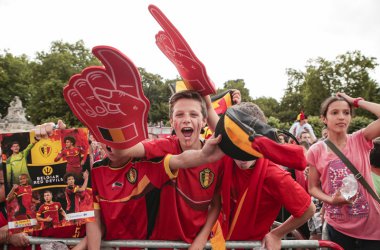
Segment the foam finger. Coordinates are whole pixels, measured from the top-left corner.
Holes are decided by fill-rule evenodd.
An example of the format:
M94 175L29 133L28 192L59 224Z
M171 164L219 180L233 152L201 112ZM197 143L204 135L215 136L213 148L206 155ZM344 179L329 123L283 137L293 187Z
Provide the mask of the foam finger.
M95 116L96 118L96 112L89 106L75 89L70 89L66 87L64 90L65 98L74 112L79 116L83 118L90 117L94 118Z
M106 113L106 109L103 105L95 95L94 91L89 82L83 79L78 79L74 84L73 86L79 96L78 96L76 100L81 99L80 105L87 111L86 113L93 115L93 113L97 114L98 115L103 115Z
M191 57L195 57L195 56L190 47L179 31L177 29L165 15L159 8L153 5L149 5L148 9L152 15L164 30L167 32L168 36L172 37L176 44L176 47L183 49L186 54Z
M134 96L142 96L142 89L141 78L137 68L129 58L117 49L107 46L95 46L92 51L95 56L101 60L105 67L105 70L111 81L114 85L114 89L123 90Z

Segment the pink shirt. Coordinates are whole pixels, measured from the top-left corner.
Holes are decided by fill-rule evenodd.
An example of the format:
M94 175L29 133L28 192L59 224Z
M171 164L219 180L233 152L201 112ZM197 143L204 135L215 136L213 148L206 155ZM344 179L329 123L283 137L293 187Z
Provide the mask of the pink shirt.
M375 240L380 240L380 206L359 182L359 188L352 205L332 205L323 203L326 210L325 217L326 221L337 230L349 236L362 239ZM320 175L320 179L323 192L332 196L342 185L342 179L352 173L333 151L329 151L325 143L322 141L315 144L309 149L307 157L309 164L315 166ZM363 133L363 129L348 136L347 143L342 152L352 163L359 171L370 185L374 189L374 185L371 176L371 171L369 159L369 155L370 151L373 146L372 142L365 139Z

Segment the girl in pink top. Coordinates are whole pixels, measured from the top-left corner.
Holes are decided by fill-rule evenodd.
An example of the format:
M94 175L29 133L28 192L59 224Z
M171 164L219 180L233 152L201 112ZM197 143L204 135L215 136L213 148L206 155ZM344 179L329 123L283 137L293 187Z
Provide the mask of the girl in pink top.
M325 214L325 218L328 224L327 226L330 239L342 246L345 250L356 249L380 249L380 206L360 183L358 183L358 192L351 198L346 200L340 192L343 178L352 173L334 152L332 152L322 140L312 146L309 150L307 158L310 168L308 183L309 193L313 196L324 202ZM368 102L359 97L355 99L343 93L338 93L336 96L327 98L321 105L321 119L328 129L328 139L337 146L359 171L370 185L374 189L374 185L371 176L371 171L369 159L370 150L373 146L372 141L375 138L380 136L380 105L375 103ZM378 119L359 131L352 134L347 134L347 130L352 118L352 106L363 108L376 115Z

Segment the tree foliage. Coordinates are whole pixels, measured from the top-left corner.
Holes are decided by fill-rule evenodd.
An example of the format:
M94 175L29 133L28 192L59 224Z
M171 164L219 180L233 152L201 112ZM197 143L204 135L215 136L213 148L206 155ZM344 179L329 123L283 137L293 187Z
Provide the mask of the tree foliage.
M288 80L286 89L280 103L276 99L269 97L261 97L254 100L252 99L243 79L230 80L225 82L218 93L228 89L237 89L241 91L242 101L252 101L258 104L268 118L269 124L279 129L287 129L296 118L297 114L302 111L309 115L309 122L313 125L316 135L320 136L320 131L323 125L319 119L319 107L323 100L334 93L343 91L354 97L362 97L367 100L380 103L380 89L378 83L371 77L371 73L378 65L375 58L362 55L360 51L353 51L337 56L334 60L330 61L320 57L306 61L305 70L287 69ZM56 41L51 43L49 51L41 51L36 53L36 58L32 61L25 55L15 56L5 50L0 55L0 114L5 115L10 102L17 94L23 102L29 120L35 124L52 120L63 119L71 126L80 124L70 110L63 97L63 89L72 75L79 73L85 68L91 65L101 65L81 40L72 44L61 41ZM148 72L143 68L139 68L145 95L150 101L149 122L156 123L161 121L168 122L168 101L173 91L171 87L178 79L163 79L160 75ZM362 109L356 109L357 117L353 118L350 131L354 131L369 124L375 117Z
M4 54L0 54L0 89L1 87L0 96L0 114L5 115L10 102L13 100L14 96L19 96L24 104L28 102L30 97L28 91L28 87L31 83L32 72L30 67L30 63L26 55L18 56L14 56L5 50Z
M305 71L290 69L287 70L288 80L288 85L281 102L279 116L280 120L293 120L298 112L303 111L307 114L317 116L319 115L319 108L324 99L338 92L344 92L351 96L356 97L360 96L370 101L379 101L380 97L378 83L370 77L370 71L374 70L378 65L375 58L362 55L360 51L353 51L342 55L338 55L334 61L329 61L322 58L312 59L307 62ZM357 114L366 117L373 117L373 115L363 110L358 110Z
M245 83L243 79L237 79L235 80L230 80L224 83L224 87L222 89L218 89L217 92L219 93L229 89L237 89L239 90L241 94L241 98L243 102L248 102L252 101L252 97L251 99L249 92L249 89L245 87Z
M162 121L167 122L169 118L168 115L169 111L168 102L171 95L171 91L169 85L174 81L164 81L160 75L156 74L149 73L143 68L139 69L141 75L144 93L150 102L151 107L148 116L148 121L151 123L156 123Z
M260 97L252 101L256 104L261 108L264 113L266 117L278 117L278 113L280 108L280 105L276 99L271 97Z
M100 65L100 63L91 53L89 49L85 47L83 41L79 41L73 44L67 43L60 41L56 41L51 44L50 52L37 52L36 61L32 63L33 78L29 89L31 96L27 111L31 117L31 122L38 124L47 120L53 120L57 118L62 118L71 126L81 124L72 113L69 107L66 103L63 97L63 88L68 82L71 76L81 72L85 67L95 65Z

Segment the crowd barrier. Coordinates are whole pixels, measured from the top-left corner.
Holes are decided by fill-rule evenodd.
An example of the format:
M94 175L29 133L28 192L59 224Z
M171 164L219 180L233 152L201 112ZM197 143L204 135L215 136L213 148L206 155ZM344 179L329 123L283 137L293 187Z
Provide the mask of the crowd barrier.
M110 247L114 248L118 250L121 247L146 248L170 248L174 249L187 248L191 245L183 242L169 241L163 241L141 240L117 240L113 241L102 241L102 247ZM334 242L321 240L282 240L282 248L321 248L321 247L330 249L335 250L345 250ZM80 239L71 239L50 238L36 237L30 237L30 242L32 246L32 250L36 249L36 245L57 241L61 242L66 245L71 246L75 245L79 243ZM231 249L252 249L256 247L261 247L261 241L226 241L226 248ZM211 249L211 244L207 242L206 249ZM3 249L6 250L7 246L5 245Z

